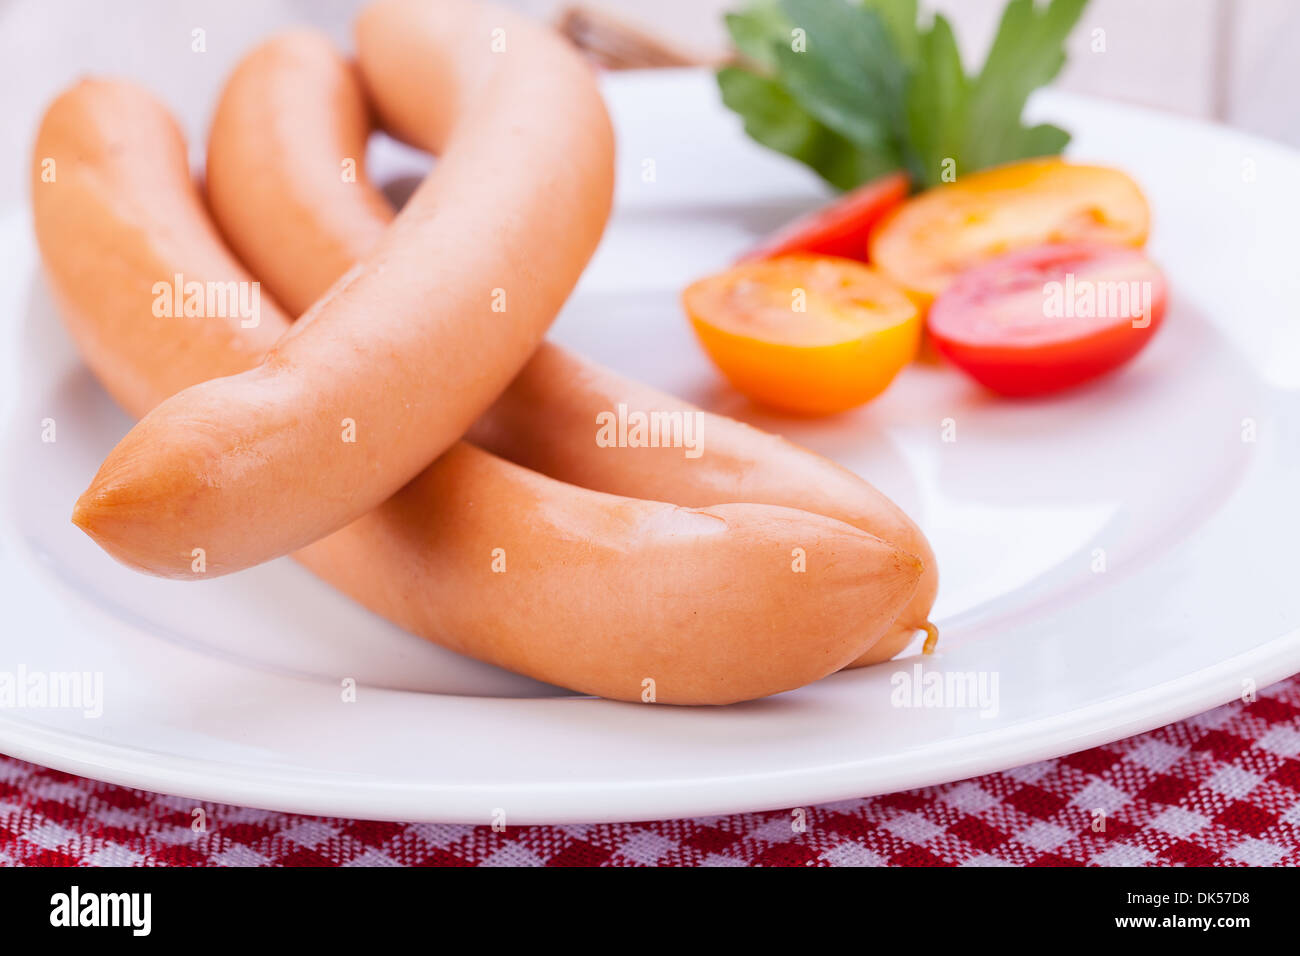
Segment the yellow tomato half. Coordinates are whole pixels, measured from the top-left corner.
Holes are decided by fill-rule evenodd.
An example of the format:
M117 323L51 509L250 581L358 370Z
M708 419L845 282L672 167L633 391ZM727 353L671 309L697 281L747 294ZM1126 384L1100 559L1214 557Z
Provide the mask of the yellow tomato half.
M706 352L734 387L758 403L803 414L830 414L860 405L879 394L916 354L921 330L920 311L906 293L868 266L850 260L819 256L788 256L739 265L721 274L697 281L683 292L683 305Z
M904 203L874 229L869 244L869 261L927 304L945 290L957 274L1007 252L1050 243L1086 242L1137 247L1145 243L1149 228L1149 207L1138 185L1124 173L1108 168L1071 164L1055 157L1018 162L958 177L954 183L933 188Z

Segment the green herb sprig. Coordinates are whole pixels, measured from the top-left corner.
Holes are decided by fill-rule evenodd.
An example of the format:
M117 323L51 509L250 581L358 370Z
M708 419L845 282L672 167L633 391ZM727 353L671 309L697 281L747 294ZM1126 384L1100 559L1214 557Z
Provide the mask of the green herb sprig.
M905 169L917 190L942 182L946 171L967 172L1024 158L1060 154L1071 138L1065 130L1050 124L1026 126L1021 117L1030 93L1054 79L1066 61L1065 41L1082 14L1088 0L1009 0L983 68L973 75L966 74L951 25L941 14L922 26L916 0L761 0L744 11L727 15L727 25L741 60L718 71L717 78L725 104L743 118L746 132L758 142L808 165L832 185L845 190L894 170Z

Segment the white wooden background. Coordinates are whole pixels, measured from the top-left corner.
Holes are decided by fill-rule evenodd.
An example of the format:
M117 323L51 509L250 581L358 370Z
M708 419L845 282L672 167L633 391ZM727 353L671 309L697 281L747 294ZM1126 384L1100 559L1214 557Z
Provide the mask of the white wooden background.
M250 45L270 31L295 22L321 26L346 45L351 14L363 0L0 0L0 212L26 195L28 151L43 107L62 87L84 73L115 73L133 77L163 95L182 119L192 139L202 137L211 105L229 68ZM1074 36L1074 52L1061 83L1068 88L1214 119L1300 146L1300 0L1093 0ZM588 0L705 56L716 56L725 46L721 15L735 0ZM929 0L952 18L968 60L982 56L1004 0ZM551 16L565 0L504 0L540 16ZM190 49L190 31L197 26L207 31L207 52L197 57ZM1088 41L1094 28L1106 30L1106 52L1091 53Z
M1072 57L1060 81L1063 87L1215 119L1300 146L1300 0L1092 0L1072 38ZM726 46L721 13L738 5L737 0L586 0L588 5L603 8L705 55L715 55ZM1006 0L922 0L923 8L941 11L952 21L968 63L983 57ZM563 0L515 0L516 4L544 16L564 5ZM1106 52L1091 53L1089 40L1094 29L1105 30Z

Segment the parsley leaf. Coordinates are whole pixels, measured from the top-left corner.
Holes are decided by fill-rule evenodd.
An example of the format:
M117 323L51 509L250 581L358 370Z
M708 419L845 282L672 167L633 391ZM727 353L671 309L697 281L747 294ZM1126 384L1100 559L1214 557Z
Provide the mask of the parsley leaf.
M1082 14L1088 0L1009 0L985 64L973 77L965 72L951 24L939 14L924 28L918 24L918 0L761 0L746 10L728 15L726 23L743 62L719 70L718 79L726 105L742 116L749 136L806 164L842 190L896 169L906 169L918 190L940 182L950 161L961 173L1019 159L1062 152L1070 139L1067 132L1049 124L1028 127L1020 119L1030 93L1054 79L1065 62L1064 42Z
M1054 0L1042 7L1030 0L1012 0L1006 8L985 65L973 84L968 110L965 160L972 169L1042 154L1044 149L1060 153L1070 138L1063 130L1049 126L1026 128L1019 119L1030 94L1056 77L1067 59L1063 44L1087 5L1087 0Z
M790 33L791 27L774 0L759 0L743 11L725 14L725 22L733 43L739 54L764 70L772 70L776 68L775 45L785 42Z
M878 153L896 165L901 162L900 114L907 69L896 51L885 24L875 11L843 0L781 0L781 10L804 32L802 47L793 43L775 46L779 78L795 99L818 119L865 151Z
M726 15L726 23L736 48L746 62L745 66L727 66L718 71L717 78L724 103L742 117L747 134L757 142L806 164L834 186L846 190L897 168L892 154L861 148L850 139L821 121L788 90L776 73L782 50L794 50L794 28L775 0L763 0L740 12Z
M846 190L891 171L894 167L887 157L859 150L855 145L819 122L801 108L781 85L773 79L735 67L726 67L719 71L718 80L724 103L743 117L746 133L760 144L789 156L810 167L837 189Z
M964 155L967 132L966 119L971 94L969 82L963 69L958 46L950 25L944 17L937 14L930 29L919 36L917 69L911 77L907 99L907 122L913 162L909 171L915 183L929 185L941 179L944 161Z
M863 6L876 14L889 32L898 54L907 65L911 66L917 61L919 49L919 36L917 27L918 13L918 0L861 0Z

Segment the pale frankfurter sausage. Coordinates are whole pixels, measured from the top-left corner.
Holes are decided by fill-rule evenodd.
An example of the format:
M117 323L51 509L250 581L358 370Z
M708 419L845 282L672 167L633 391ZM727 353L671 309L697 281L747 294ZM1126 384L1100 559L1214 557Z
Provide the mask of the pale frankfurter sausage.
M916 559L846 523L790 509L748 503L695 509L604 494L558 482L460 442L381 507L295 555L323 579L401 627L464 653L539 679L600 696L671 703L726 703L788 690L836 670L864 650L863 632L891 621L910 598L921 571ZM33 154L32 196L35 230L45 266L74 340L117 399L137 416L166 399L170 390L253 365L289 319L264 297L258 327L244 329L237 315L176 319L151 308L154 282L182 273L194 282L250 284L252 279L220 244L190 178L182 136L164 109L138 86L112 81L85 81L55 100L42 123ZM175 513L142 532L162 534ZM791 559L797 548L806 569L796 573ZM57 175L46 181L47 160Z
M353 67L321 32L303 29L284 32L258 46L241 61L224 86L211 125L223 133L219 142L210 141L205 184L209 197L244 197L241 203L222 201L218 224L226 234L243 239L233 250L294 318L304 313L347 271L377 246L394 217L391 206L365 175L365 147L373 125L360 81ZM236 158L225 149L224 142L255 144ZM281 175L284 155L296 156L293 177ZM304 111L303 104L320 105Z
M284 319L272 302L260 300L260 322L238 316L241 290L225 295L227 319L185 314L185 293L175 297L175 264L185 264L189 278L222 277L245 281L242 294L253 303L251 279L226 250L190 183L183 142L172 118L140 89L120 82L85 82L59 97L46 112L34 150L32 192L35 228L49 282L65 322L92 371L121 407L141 415L160 400L198 381L239 373L257 364L285 331ZM149 356L149 376L140 376L140 356Z
M733 500L797 508L845 521L919 558L923 569L914 597L891 624L865 634L869 647L849 666L862 666L890 659L904 649L921 629L938 635L928 617L938 589L937 563L926 537L897 505L854 473L787 440L726 417L703 412L683 400L595 365L555 345L543 346L499 400L469 431L469 440L505 458L562 481L610 493L668 501L686 507L703 507ZM630 414L659 415L669 429L693 415L700 456L687 458L682 447L609 447L596 444L598 415L610 416L622 403Z
M868 483L831 462L780 439L724 417L700 412L686 402L612 372L545 342L508 389L469 432L471 439L494 453L557 479L601 491L697 507L737 500L794 507L844 520L919 557L926 567L912 602L884 634L863 635L873 643L854 667L895 656L927 622L937 589L937 564L925 536L900 509ZM215 113L208 144L208 201L223 234L244 263L291 309L305 310L382 235L394 212L358 164L356 180L341 186L332 171L364 152L370 131L361 83L347 61L321 32L298 30L271 37L242 60L228 80ZM614 411L621 402L631 411L701 416L702 455L688 460L680 448L607 448L596 444L597 416Z
M75 521L123 562L158 575L187 575L191 542L207 541L209 575L239 570L307 545L383 502L462 435L526 363L585 266L603 230L613 192L612 131L590 67L552 31L488 4L437 0L407 7L381 3L361 15L368 56L401 73L419 116L422 141L442 154L439 162L372 250L280 340L262 364L244 373L190 387L154 408L116 447L76 506ZM340 442L341 422L353 423L355 443ZM493 53L493 30L505 30L507 48Z

